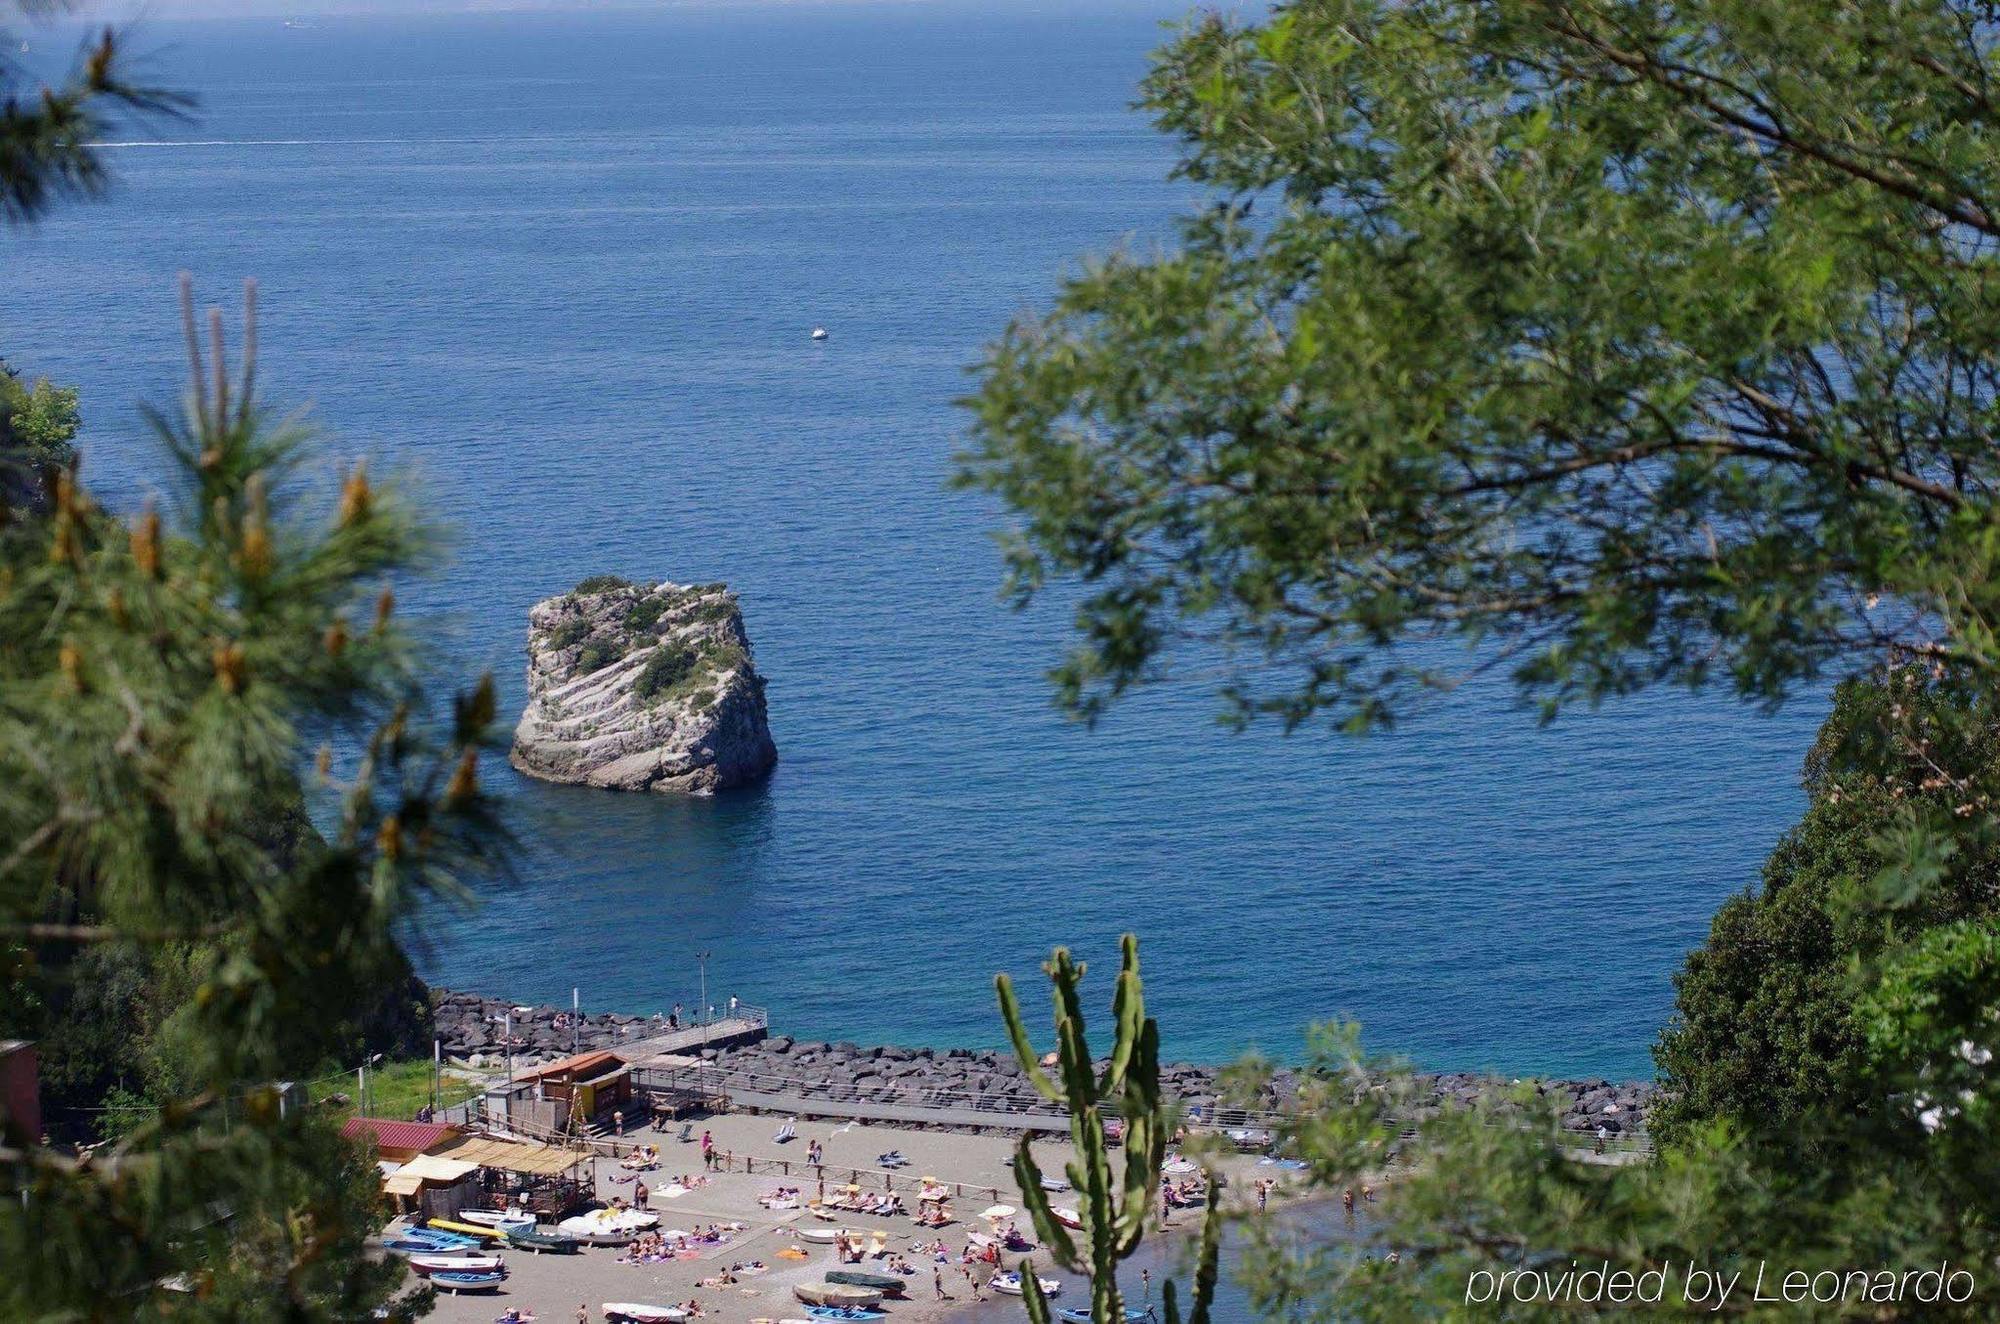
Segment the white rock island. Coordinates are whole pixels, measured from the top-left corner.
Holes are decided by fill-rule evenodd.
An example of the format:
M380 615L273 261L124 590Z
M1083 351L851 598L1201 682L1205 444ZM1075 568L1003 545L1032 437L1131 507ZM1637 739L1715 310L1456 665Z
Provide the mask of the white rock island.
M524 773L553 781L616 789L699 794L751 784L768 775L778 756L767 725L764 683L755 671L737 597L723 585L632 584L608 575L587 579L569 593L537 603L529 613L528 703L516 729L510 762Z

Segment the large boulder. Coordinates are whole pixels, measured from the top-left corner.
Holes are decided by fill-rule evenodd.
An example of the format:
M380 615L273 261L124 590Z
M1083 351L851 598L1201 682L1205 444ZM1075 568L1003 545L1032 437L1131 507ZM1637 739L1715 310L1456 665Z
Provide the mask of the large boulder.
M737 598L723 585L636 584L601 576L533 606L529 618L528 704L516 729L510 762L521 771L547 780L616 789L703 794L755 782L768 774L778 757L767 724L764 682L756 673Z

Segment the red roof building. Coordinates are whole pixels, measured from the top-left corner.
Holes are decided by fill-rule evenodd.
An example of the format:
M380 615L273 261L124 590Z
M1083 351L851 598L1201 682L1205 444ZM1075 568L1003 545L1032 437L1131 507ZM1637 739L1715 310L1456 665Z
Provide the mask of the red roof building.
M419 1155L431 1152L457 1139L459 1128L442 1124L363 1117L356 1117L348 1120L342 1127L343 1136L350 1139L373 1138L382 1159L394 1162L406 1162Z

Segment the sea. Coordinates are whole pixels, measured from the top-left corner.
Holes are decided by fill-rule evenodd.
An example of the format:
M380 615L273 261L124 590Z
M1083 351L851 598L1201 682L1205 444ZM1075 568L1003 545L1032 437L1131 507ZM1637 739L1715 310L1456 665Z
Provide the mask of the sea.
M1156 4L826 3L602 11L175 22L143 17L125 34L148 80L198 98L185 117L125 120L107 132L108 193L0 235L0 355L82 389L87 477L108 504L133 508L165 482L165 458L139 412L181 390L175 273L233 314L243 278L259 281L262 389L322 428L314 476L357 457L414 488L451 535L435 570L402 588L401 610L431 631L437 691L492 670L510 716L522 703L527 608L593 574L726 582L740 592L782 761L766 786L700 800L539 785L490 765L520 843L515 878L480 882L476 906L427 911L411 933L423 975L454 988L638 1014L740 998L795 1036L932 1045L1000 1044L992 976L1012 972L1040 1024L1039 963L1063 943L1094 965L1088 995L1103 1001L1121 932L1139 934L1149 1004L1173 1058L1298 1057L1313 1022L1358 1019L1370 1050L1436 1069L1644 1077L1680 960L1802 809L1797 769L1826 707L1823 692L1768 713L1719 692L1654 691L1542 725L1492 680L1434 699L1386 735L1225 728L1207 671L1189 666L1086 729L1054 708L1046 673L1066 647L1065 590L1021 613L1001 602L997 504L948 486L982 349L1098 255L1172 246L1175 218L1207 199L1172 173L1177 146L1133 106L1138 82L1177 14ZM75 32L37 27L30 62L68 58Z

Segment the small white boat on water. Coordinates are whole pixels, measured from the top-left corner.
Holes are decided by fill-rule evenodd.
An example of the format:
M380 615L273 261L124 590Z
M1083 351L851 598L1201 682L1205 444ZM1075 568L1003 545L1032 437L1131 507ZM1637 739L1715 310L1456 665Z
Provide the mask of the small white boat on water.
M1020 1274L1014 1271L995 1275L987 1285L989 1289L1002 1294L1017 1296L1023 1295L1024 1291ZM1037 1276L1037 1281L1045 1298L1060 1295L1062 1284L1057 1280Z
M811 339L815 341L826 341L829 337L829 333L825 327L816 325L812 328L811 335Z
M689 1319L687 1311L683 1307L624 1302L605 1302L602 1306L604 1318L610 1324L668 1324Z

